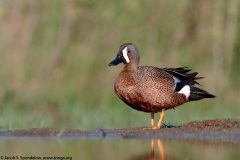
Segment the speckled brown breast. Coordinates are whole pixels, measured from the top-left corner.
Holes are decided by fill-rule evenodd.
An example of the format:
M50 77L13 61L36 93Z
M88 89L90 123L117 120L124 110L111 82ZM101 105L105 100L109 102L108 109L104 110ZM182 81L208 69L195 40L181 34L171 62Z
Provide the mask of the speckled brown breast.
M147 66L138 67L137 72L135 72L124 69L119 75L116 80L114 88L116 93L120 99L124 101L128 105L132 108L140 111L149 112L158 112L164 109L170 109L187 102L187 100L184 94L180 94L174 91L175 87L173 76L168 73L162 69L155 67Z

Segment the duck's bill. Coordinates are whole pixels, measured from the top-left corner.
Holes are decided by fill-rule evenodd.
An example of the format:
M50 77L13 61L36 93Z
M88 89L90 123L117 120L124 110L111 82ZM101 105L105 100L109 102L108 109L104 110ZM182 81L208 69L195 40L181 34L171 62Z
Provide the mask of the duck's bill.
M122 63L122 59L117 56L116 59L115 59L108 64L109 68L111 66L115 66L119 64L120 63Z

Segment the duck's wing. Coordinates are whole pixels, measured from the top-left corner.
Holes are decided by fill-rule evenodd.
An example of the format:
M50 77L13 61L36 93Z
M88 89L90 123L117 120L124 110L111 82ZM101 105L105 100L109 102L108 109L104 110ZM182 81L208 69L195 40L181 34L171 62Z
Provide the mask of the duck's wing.
M181 90L185 85L193 85L197 84L200 85L196 80L204 78L202 77L196 77L198 73L199 72L187 73L191 71L192 70L186 67L180 67L178 68L162 68L163 70L173 76L173 78L176 84L175 91L177 92Z

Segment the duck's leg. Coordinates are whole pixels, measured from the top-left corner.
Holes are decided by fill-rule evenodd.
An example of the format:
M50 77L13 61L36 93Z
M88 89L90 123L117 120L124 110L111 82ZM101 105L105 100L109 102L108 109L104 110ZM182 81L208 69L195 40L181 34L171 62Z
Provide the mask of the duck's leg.
M151 112L151 127L154 128L155 127L154 122L154 114L155 113Z
M154 114L155 113L151 112L151 128L154 129L159 129L159 127L154 124Z
M161 112L159 121L157 125L158 128L161 128L162 122L165 115L165 111L164 113L165 109L162 109L162 112Z

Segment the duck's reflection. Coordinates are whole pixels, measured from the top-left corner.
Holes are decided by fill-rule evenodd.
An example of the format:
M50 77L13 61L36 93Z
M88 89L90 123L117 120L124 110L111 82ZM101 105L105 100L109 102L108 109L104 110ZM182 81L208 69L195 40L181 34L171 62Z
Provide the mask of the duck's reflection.
M165 155L165 152L163 144L161 139L152 139L151 142L151 154L144 154L136 156L131 158L131 160L175 160L175 158L169 155Z
M157 141L157 145L160 155L161 156L157 156L162 160L164 160L164 149L162 143L162 141L160 139L156 140L152 139L151 142L151 158L154 159L155 159L155 153L153 152L155 152L154 148L155 144L155 141Z

